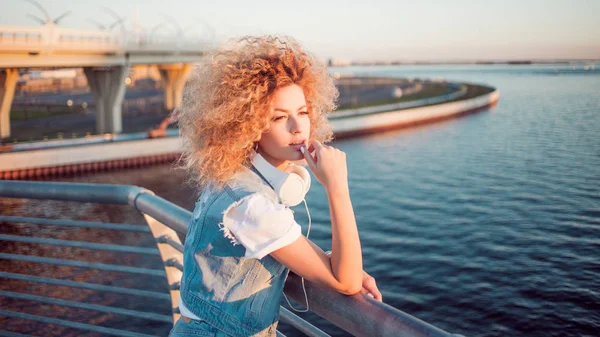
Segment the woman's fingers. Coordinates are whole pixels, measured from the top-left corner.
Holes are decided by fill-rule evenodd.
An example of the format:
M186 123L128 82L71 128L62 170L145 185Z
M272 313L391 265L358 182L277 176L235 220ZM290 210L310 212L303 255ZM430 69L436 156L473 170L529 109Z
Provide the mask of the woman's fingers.
M334 147L321 144L318 140L313 139L309 141L314 150L314 155L304 147L303 154L310 168L319 182L329 191L333 188L337 189L339 188L343 190L345 185L347 188L347 178L346 155L342 151L335 148Z
M363 287L363 291L369 296L381 302L382 302L382 295L375 285L374 287Z
M305 158L311 170L314 172L316 168L316 164L315 161L310 153L305 147L301 147L301 151Z
M315 139L311 139L310 141L309 139L309 143L308 152L306 147L301 148L301 150L311 169L314 172L316 168L316 163L318 162L317 149L321 149L324 147L323 146L319 141ZM310 154L314 152L314 157Z
M382 295L381 293L376 286L375 286L373 290L371 292L376 300L382 302Z
M317 150L324 147L318 140L314 139L313 138L310 142L312 146L313 146L315 150Z
M382 301L382 295L378 288L377 287L375 279L367 273L363 271L363 281L362 285L365 292L369 295L375 299L379 301Z

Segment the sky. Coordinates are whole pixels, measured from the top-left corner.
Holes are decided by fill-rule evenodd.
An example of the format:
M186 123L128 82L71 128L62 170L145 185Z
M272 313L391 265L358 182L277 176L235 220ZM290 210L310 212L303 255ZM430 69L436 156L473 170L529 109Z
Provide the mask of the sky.
M478 0L419 0L370 0L366 1L342 0L265 1L261 0L229 1L195 0L37 0L54 19L69 9L73 13L60 22L60 26L83 29L97 29L93 21L109 25L114 20L102 6L107 7L125 17L128 29L136 22L148 30L155 28L159 34L176 36L178 29L186 36L214 37L219 41L242 35L283 34L292 36L321 59L335 58L357 61L438 61L592 59L600 59L600 0ZM27 14L44 17L42 12L26 0L0 0L0 25L40 25Z

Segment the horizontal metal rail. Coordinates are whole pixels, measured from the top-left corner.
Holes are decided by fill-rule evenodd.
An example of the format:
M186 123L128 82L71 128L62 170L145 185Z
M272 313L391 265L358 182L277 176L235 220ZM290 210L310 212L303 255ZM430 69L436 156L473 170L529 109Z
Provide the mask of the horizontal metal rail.
M461 336L451 334L388 305L361 293L349 296L318 286L310 282L305 282L307 295L311 310L354 336L399 336L422 337L438 337ZM301 281L299 276L290 272L284 288L286 295L299 303L303 303L304 299L303 287L299 286Z
M117 204L130 205L141 212L147 214L185 236L187 229L187 223L192 213L183 208L169 202L161 197L155 196L153 192L136 186L122 185L94 184L50 182L10 181L0 181L0 197L71 201L107 204Z
M107 185L97 184L77 184L59 183L52 183L20 181L2 181L2 196L12 198L46 199L68 201L86 202L108 204L132 204L137 196L141 193L148 193L152 194L152 192L136 186Z
M91 228L111 230L143 232L149 233L150 230L147 226L141 225L107 223L100 222L80 221L76 221L68 219L51 219L27 217L9 216L4 216L0 215L0 222L21 223L25 223L46 225L67 226L72 227Z
M158 269L154 269L108 264L80 261L59 259L35 256L22 255L18 254L0 253L0 259L12 260L39 263L62 265L85 268L91 268L100 270L109 271L133 273L164 277L165 274L164 270Z
M77 288L87 289L97 291L111 292L128 295L152 298L164 300L170 300L170 294L151 291L136 289L105 285L83 282L78 282L69 280L65 280L46 277L42 277L30 275L4 272L0 272L0 278L12 279L32 282L49 284Z
M22 334L8 331L4 331L0 330L0 337L34 337L36 336Z
M54 324L84 330L101 333L107 335L129 337L155 337L155 336L146 334L138 333L130 331L104 327L88 324L53 318L23 313L4 310L0 309L0 316L4 316L9 317L40 322L48 324Z
M283 307L280 307L280 320L292 326L301 332L308 336L323 337L330 337L330 335L324 332L295 314Z
M14 292L0 290L0 296L17 299L32 301L42 303L91 310L112 314L123 315L157 321L172 323L172 316L159 314L150 312L145 312L134 310L108 306L86 303L48 297Z
M156 248L147 248L134 246L130 246L111 244L105 244L89 242L55 239L49 238L29 237L16 235L0 234L0 241L6 241L28 243L42 244L62 246L73 247L85 249L110 251L115 252L120 252L135 253L153 255L160 255Z

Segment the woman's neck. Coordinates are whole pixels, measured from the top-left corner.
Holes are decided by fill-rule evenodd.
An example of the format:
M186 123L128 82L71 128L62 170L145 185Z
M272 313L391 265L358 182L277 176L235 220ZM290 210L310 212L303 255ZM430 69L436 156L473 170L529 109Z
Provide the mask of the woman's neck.
M258 153L268 162L273 166L282 171L286 171L284 170L289 166L290 162L291 161L285 160L283 160L270 156L262 151L259 150Z

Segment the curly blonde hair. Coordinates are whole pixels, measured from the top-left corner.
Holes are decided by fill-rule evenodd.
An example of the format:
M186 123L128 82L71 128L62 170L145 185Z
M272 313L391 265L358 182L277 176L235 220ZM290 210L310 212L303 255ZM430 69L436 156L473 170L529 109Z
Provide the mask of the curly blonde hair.
M327 69L301 47L293 38L285 37L264 36L260 37L243 37L232 41L207 55L199 67L194 70L185 86L178 118L184 145L181 161L190 174L190 183L201 189L210 183L220 188L235 174L250 166L255 144L270 126L270 107L274 91L279 88L294 84L298 85L303 89L309 111L311 138L324 142L332 140L332 132L325 115L336 108L335 102L338 96L338 91Z

